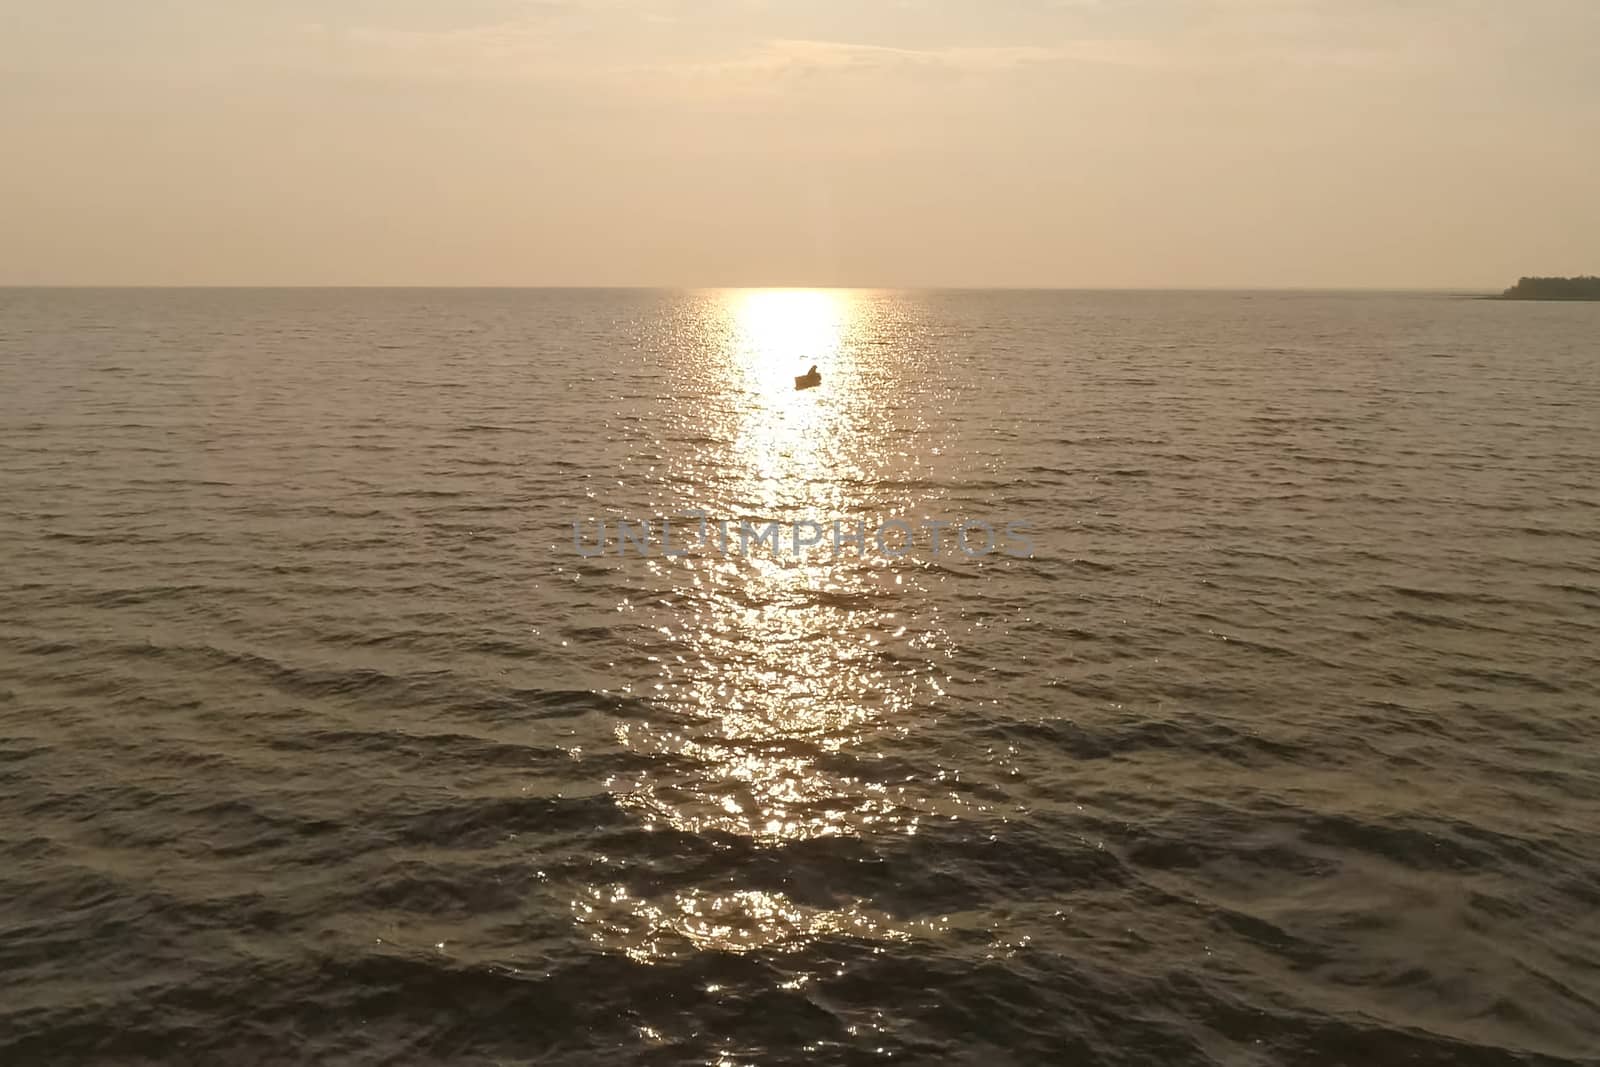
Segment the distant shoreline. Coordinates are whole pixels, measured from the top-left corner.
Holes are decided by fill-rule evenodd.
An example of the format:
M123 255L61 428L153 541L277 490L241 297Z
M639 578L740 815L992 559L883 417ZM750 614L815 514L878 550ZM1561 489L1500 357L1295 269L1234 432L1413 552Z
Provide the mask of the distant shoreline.
M1600 277L1590 276L1573 277L1523 277L1516 284L1499 295L1488 299L1512 301L1600 301Z

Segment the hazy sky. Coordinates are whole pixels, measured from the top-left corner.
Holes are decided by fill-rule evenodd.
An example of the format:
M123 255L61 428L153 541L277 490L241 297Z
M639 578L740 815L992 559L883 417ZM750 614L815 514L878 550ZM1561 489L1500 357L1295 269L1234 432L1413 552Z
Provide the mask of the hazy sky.
M0 284L898 285L1499 287L1526 273L1600 273L1600 0L254 0L0 0Z

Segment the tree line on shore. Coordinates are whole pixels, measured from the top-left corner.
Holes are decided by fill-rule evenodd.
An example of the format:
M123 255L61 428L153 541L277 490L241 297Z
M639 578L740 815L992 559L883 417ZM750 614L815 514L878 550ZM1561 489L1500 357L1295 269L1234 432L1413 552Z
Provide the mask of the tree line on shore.
M1600 300L1600 277L1591 276L1570 277L1522 277L1516 285L1504 291L1501 298L1512 300Z

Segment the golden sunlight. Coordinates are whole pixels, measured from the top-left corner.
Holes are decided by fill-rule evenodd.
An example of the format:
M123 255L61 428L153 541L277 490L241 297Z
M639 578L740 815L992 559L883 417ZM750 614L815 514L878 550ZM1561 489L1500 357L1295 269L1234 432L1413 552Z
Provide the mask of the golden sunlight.
M607 787L644 828L747 841L768 849L824 837L918 833L926 820L947 820L964 812L963 799L915 782L874 783L858 771L912 727L917 707L939 693L925 673L909 668L905 645L938 648L944 637L935 627L910 636L898 611L903 574L890 574L883 562L835 556L831 539L810 551L685 559L670 565L680 591L666 615L647 605L636 610L662 622L650 697L673 715L617 722L614 735L620 748L647 759L637 772L608 779ZM873 459L896 447L858 353L877 311L870 296L844 291L769 290L721 294L702 310L715 341L703 349L696 370L712 383L711 402L697 406L681 434L712 452L695 463L701 474L699 505L735 520L861 524L882 505L872 488ZM598 942L648 961L694 951L797 948L838 931L882 940L907 936L906 930L852 906L810 909L778 895L706 886L639 898L599 884L575 906L578 920ZM816 364L823 387L797 392L793 379ZM669 563L651 562L657 581L668 581Z
M847 299L839 293L809 290L767 290L743 293L734 309L735 332L733 355L747 387L773 401L795 394L794 379L815 365L827 383L842 347L849 307Z
M741 460L733 475L743 503L768 511L797 507L816 508L836 503L829 491L851 468L850 458L861 444L849 424L857 390L845 344L860 308L858 299L845 292L809 290L763 290L735 294L729 306L732 334L726 353L729 386L748 396L741 408L735 448ZM820 389L798 391L794 379L815 366L823 378Z

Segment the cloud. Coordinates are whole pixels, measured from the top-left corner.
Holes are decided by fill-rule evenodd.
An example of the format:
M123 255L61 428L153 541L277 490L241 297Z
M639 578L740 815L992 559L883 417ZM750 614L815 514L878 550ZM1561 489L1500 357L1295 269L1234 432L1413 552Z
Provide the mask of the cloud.
M305 38L325 63L340 71L362 75L434 81L464 81L520 79L555 73L572 74L579 68L568 59L564 60L560 37L543 19L519 19L513 21L443 30L424 30L377 26L331 26L316 24L303 27Z
M364 26L324 29L323 57L345 69L394 77L475 81L566 81L587 86L610 84L622 91L681 90L696 95L771 95L799 81L810 87L899 84L914 93L941 79L970 82L976 76L992 76L996 82L1031 71L1124 70L1152 75L1330 69L1349 72L1413 71L1446 64L1463 48L1462 17L1441 13L1439 0L1341 0L1039 0L1043 8L1074 11L1070 21L1009 25L999 18L981 35L949 25L943 43L922 31L914 45L883 36L872 42L779 35L795 21L759 4L760 19L708 19L706 11L671 0L539 0L508 21L442 30ZM716 0L718 10L752 6L752 0Z
M1032 46L998 47L948 47L932 49L917 49L866 44L802 39L790 40L781 39L767 42L745 57L708 65L714 68L779 72L798 69L855 70L890 70L908 68L943 68L967 71L989 71L1009 69L1028 64L1060 60L1063 54L1061 49Z
M648 70L691 81L759 84L773 86L793 78L876 76L889 77L950 74L1003 74L1027 68L1067 63L1142 65L1159 61L1159 55L1142 41L1072 41L1050 46L1030 45L915 48L809 39L777 39L763 42L735 57L652 65Z
M998 76L1025 68L1067 62L1135 64L1156 62L1158 56L1143 42L1079 41L1053 45L910 47L822 40L781 38L751 43L732 39L710 42L677 40L658 50L645 35L651 30L671 31L671 22L641 18L641 35L598 40L542 20L525 20L448 30L419 30L376 27L306 27L320 41L322 54L349 70L409 77L478 80L524 80L552 77L593 82L633 83L658 81L667 85L761 89L774 88L794 79L852 79L868 77L917 83L927 77L988 74Z

